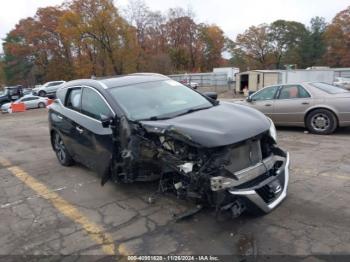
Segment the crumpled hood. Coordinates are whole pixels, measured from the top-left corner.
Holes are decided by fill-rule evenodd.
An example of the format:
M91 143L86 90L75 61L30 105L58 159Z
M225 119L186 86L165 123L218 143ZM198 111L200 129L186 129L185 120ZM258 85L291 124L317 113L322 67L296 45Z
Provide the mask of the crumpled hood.
M148 132L155 132L160 133L167 130L182 135L193 142L207 148L222 146L236 143L258 135L270 128L270 122L267 117L258 111L249 107L230 103L221 102L220 104L209 109L198 111L170 119L154 121L142 121L140 122Z

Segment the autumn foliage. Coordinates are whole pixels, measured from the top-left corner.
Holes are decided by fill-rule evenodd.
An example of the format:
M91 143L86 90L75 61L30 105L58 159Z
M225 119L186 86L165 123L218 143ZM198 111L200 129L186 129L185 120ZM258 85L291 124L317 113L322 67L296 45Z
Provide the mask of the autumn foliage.
M327 28L325 35L325 40L327 44L327 52L325 58L328 64L335 67L350 67L350 5L348 8L342 11L336 15L332 22Z
M170 9L167 15L152 11L140 0L131 1L125 12L120 11L114 4L112 0L71 0L61 6L40 8L34 16L21 20L12 31L8 33L4 43L4 69L8 84L22 83L28 85L32 85L51 80L69 80L77 78L89 78L93 76L121 75L138 71L152 71L166 74L180 72L205 71L221 65L225 39L222 30L215 25L196 24L191 13L180 8Z
M3 45L4 56L0 58L0 83L32 85L52 80L66 80L125 74L135 72L156 72L164 74L192 72L207 72L218 66L229 65L238 67L242 70L251 69L284 69L289 66L300 68L315 66L350 67L350 7L338 13L329 25L323 17L313 17L309 27L295 21L277 20L270 24L263 24L250 27L233 40L226 37L219 26L196 22L191 11L180 8L173 8L164 13L157 12L150 10L143 0L130 0L126 10L117 9L112 0L69 0L62 5L38 9L34 17L23 19L8 33ZM232 54L229 62L221 56L225 50Z

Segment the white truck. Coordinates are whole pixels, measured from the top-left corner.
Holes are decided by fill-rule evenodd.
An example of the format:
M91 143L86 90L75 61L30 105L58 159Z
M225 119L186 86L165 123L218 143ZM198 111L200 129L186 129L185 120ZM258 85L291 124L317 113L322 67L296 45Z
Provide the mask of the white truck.
M240 72L240 69L235 67L218 67L220 68L215 68L213 69L213 73L226 73L229 82L235 82L236 80L236 74Z

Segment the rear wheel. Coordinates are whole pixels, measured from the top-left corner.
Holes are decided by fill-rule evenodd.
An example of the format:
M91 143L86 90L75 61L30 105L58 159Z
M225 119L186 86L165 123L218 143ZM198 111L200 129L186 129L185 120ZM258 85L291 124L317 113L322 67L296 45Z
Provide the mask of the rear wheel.
M316 109L307 115L306 121L306 125L310 132L317 134L321 134L325 135L330 134L334 132L337 126L337 120L334 114L328 110L324 109Z
M46 106L45 103L41 102L38 104L38 108L44 108Z
M60 136L56 131L53 135L53 144L56 155L61 165L66 166L71 166L74 162L72 158L66 148L61 137Z

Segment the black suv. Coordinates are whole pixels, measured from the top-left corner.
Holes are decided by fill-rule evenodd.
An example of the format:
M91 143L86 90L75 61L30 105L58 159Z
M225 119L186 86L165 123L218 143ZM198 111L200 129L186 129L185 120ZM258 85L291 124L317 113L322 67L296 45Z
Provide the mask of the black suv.
M100 173L103 185L109 178L114 181L128 183L139 181L159 180L160 191L172 191L180 198L194 199L198 206L209 206L218 211L229 211L233 216L237 216L247 209L266 213L272 210L286 197L288 181L289 154L276 146L276 131L272 121L261 113L246 106L229 103L219 102L165 76L156 74L136 74L101 80L76 80L67 83L57 91L57 99L49 108L49 121L52 146L60 163L66 167L77 161Z
M23 88L21 85L17 85L17 86L6 87L2 95L0 95L0 106L3 104L14 101L18 99L23 96Z

